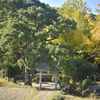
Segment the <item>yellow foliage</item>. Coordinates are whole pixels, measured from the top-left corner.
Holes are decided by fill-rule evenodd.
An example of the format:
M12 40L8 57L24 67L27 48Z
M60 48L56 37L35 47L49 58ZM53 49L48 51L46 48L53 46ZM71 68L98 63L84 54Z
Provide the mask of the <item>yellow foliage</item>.
M78 48L83 46L85 42L86 44L88 42L88 38L82 34L80 30L70 30L70 32L68 33L60 34L59 39L60 41L65 43L68 44L72 45L75 49L79 49Z
M59 39L53 39L52 41L52 37L48 37L47 40L49 40L45 42L47 43L51 43L49 42L55 43L55 44L59 42Z
M75 81L71 78L69 82L71 83L69 84L73 84L74 82Z
M59 39L55 39L51 41L56 44L57 43L59 42Z

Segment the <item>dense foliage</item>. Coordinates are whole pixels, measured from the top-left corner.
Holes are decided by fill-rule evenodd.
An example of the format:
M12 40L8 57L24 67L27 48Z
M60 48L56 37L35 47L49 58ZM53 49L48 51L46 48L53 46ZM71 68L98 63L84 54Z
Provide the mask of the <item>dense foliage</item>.
M73 84L79 83L86 79L88 75L89 76L91 77L94 73L96 74L100 74L99 68L100 62L100 56L99 58L100 50L99 44L100 42L100 33L99 35L100 29L100 14L96 15L89 13L90 9L87 5L86 3L81 0L68 0L64 3L62 7L60 8L51 7L47 4L42 3L38 0L1 0L0 3L0 58L0 69L3 76L12 77L10 78L14 77L22 71L24 73L25 77L25 85L31 85L34 72L40 61L47 60L51 62L50 65L50 69L53 71L59 72L60 74L60 78L61 88L65 87L68 84L67 90L71 85L73 88Z

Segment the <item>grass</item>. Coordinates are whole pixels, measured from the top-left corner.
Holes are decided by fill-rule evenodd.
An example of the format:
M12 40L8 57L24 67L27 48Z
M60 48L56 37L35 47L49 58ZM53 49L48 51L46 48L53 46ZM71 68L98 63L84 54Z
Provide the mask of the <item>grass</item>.
M42 100L43 99L43 95L44 97L46 93L44 92L35 99L33 100Z
M100 99L97 99L89 97L83 97L85 98L76 96L70 95L63 95L59 93L61 92L57 91L53 91L47 98L47 100L63 100L62 98L63 96L64 100L96 100L100 100Z
M41 92L43 91L39 91L37 88L29 87L28 87L14 83L10 82L7 82L5 79L1 78L0 78L0 87L11 87L20 88L24 88L29 90L29 94L26 95L25 100L30 100L35 97L35 96ZM100 100L100 99L95 99L88 97L84 98L70 95L61 95L59 91L52 91L48 96L46 99L49 100L63 100L59 98L65 97L64 98L64 100ZM46 94L44 93L38 97L36 100L40 100L44 97L43 96L41 96Z
M11 82L7 82L4 78L0 78L0 87L15 87L19 88L22 87L22 88L26 86L22 86L16 83Z
M37 90L38 89L30 86L27 87L23 85L20 85L16 83L11 82L7 82L4 78L0 78L0 87L5 87L18 88L23 89L23 88L28 90L29 92L25 97L25 99L23 100L31 100L31 98L32 98L40 92L41 91Z
M55 98L59 95L61 95L57 93L59 92L55 91L53 91L47 98L47 100L53 100L54 96Z
M36 95L41 91L38 91L35 87L34 89L30 88L29 90L30 92L25 99L26 100L30 100Z

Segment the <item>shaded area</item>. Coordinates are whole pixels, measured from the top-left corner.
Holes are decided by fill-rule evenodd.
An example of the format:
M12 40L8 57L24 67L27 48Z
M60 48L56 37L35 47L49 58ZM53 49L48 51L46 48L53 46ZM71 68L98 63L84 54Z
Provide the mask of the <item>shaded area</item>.
M42 82L42 89L40 90L45 91L51 91L55 90L55 83L53 82ZM39 90L39 83L32 83L32 86L38 88ZM58 90L59 88L59 83L58 85Z

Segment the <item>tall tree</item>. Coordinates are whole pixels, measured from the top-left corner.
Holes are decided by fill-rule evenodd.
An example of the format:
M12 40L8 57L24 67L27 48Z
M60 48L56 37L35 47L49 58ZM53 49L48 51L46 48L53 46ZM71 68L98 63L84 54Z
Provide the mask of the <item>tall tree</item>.
M87 46L86 52L89 56L90 59L92 59L92 62L95 67L95 70L97 74L100 74L100 70L99 72L100 66L99 68L100 60L100 46L99 48L100 42L100 34L99 36L100 30L100 26L99 28L100 20L100 14L96 15L94 17L92 16L88 16L89 23L91 26L91 32L90 30L91 34L91 37L89 42Z
M72 30L68 33L64 32L66 33L60 36L62 37L60 37L62 41L67 42L65 43L73 45L74 49L77 51L81 51L81 48L82 50L84 45L88 40L89 35L90 37L90 26L88 21L86 17L84 16L86 15L88 11L90 11L89 7L87 6L86 2L84 2L81 0L67 0L62 6L62 7L58 9L58 12L65 18L73 19L77 24L76 27L77 29L73 31Z
M48 38L50 35L53 39L57 38L57 35L63 31L63 27L58 27L57 25L60 25L65 22L63 22L61 17L59 17L59 15L55 9L51 8L47 5L43 6L45 5L40 6L38 5L32 5L24 9L25 8L20 8L16 10L16 14L11 11L8 11L7 18L6 16L7 19L1 22L0 25L1 30L0 31L0 47L3 52L4 52L6 61L5 59L4 61L11 63L14 67L14 65L19 65L20 67L24 67L25 71L25 85L31 85L32 79L32 74L33 70L37 67L39 60L48 58L51 54L49 56L48 54L50 50L49 49L51 48L48 48L46 41L49 41ZM65 25L70 28L67 29L70 30L73 25L74 27L74 24L72 25L70 20L65 20L69 23ZM50 25L54 27L53 30L51 27L48 32L46 30L47 26L50 27ZM31 4L34 4L35 0L34 3L32 0ZM56 23L56 26L55 24L53 23Z
M65 44L70 46L72 48L66 50L69 50L70 54L73 54L72 56L70 55L69 54L69 58L67 55L63 56L63 58L61 62L64 62L62 63L61 63L63 67L62 71L60 72L66 76L64 77L68 76L72 78L73 79L77 76L79 72L82 72L82 68L83 66L84 70L88 69L89 62L88 62L83 59L82 59L84 55L85 54L83 54L86 49L87 45L89 42L89 40L91 36L90 31L92 27L91 26L89 23L89 20L87 18L88 14L86 13L91 10L89 8L86 3L87 2L83 2L82 0L67 0L63 5L62 7L58 9L59 14L60 14L65 18L67 18L73 20L77 23L76 26L76 30L72 30L72 29L67 32L68 31L64 31L64 33L59 35L59 41L64 42ZM82 62L86 62L88 64L82 64ZM90 69L92 69L93 68L90 63ZM72 49L73 49L74 53L70 51L72 50L70 49ZM86 72L87 75L90 73ZM81 73L80 73L81 75L80 76L83 74ZM90 72L93 73L93 71ZM79 69L77 68L80 67ZM85 77L86 79L86 76Z
M36 68L38 60L41 58L45 58L46 52L45 46L46 44L45 40L46 41L48 34L47 35L44 29L45 25L49 25L53 23L53 19L55 22L59 14L56 13L57 11L47 5L43 4L37 0L34 0L30 2L25 2L25 0L21 1L21 3L20 0L13 1L15 0L12 0L8 2L15 7L14 9L16 12L15 14L11 8L8 12L5 12L6 18L6 20L3 20L0 24L0 47L3 52L4 52L5 58L4 63L6 60L6 63L12 63L13 66L18 64L20 67L24 67L25 71L25 85L31 85L32 73L30 72ZM30 5L27 7L22 5L28 5L26 4ZM5 2L1 2L6 5ZM20 6L19 4L20 2Z

